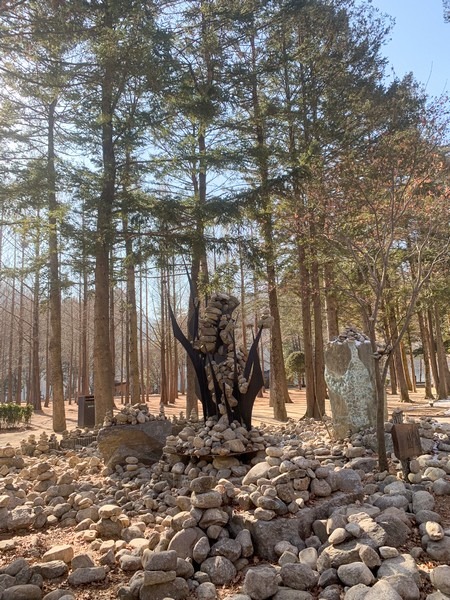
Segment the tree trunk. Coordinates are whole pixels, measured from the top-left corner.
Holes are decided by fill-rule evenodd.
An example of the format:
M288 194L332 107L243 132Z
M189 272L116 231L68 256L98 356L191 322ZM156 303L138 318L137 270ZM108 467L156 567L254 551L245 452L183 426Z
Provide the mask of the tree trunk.
M95 420L96 424L102 424L107 412L113 410L113 398L112 393L114 381L114 376L112 372L112 361L110 339L109 295L110 291L109 269L109 257L112 244L112 212L115 196L115 185L116 167L113 134L113 83L115 75L112 64L108 63L103 74L102 89L101 123L102 131L102 187L97 209L97 236L95 248L95 290L94 313L94 364ZM112 20L110 15L105 15L105 25L111 27Z
M333 266L330 262L326 262L324 268L325 299L327 322L328 340L332 340L339 336L338 312L337 299L335 291Z
M139 370L138 347L138 323L136 299L136 286L135 263L132 240L128 230L128 219L125 210L122 217L125 240L125 247L126 257L125 261L126 267L127 289L126 293L129 324L129 354L130 376L129 382L131 399L131 404L136 404L140 402L140 385Z
M399 385L400 397L401 402L409 402L411 401L409 397L408 388L405 375L400 347L398 344L393 353L393 357L398 385ZM389 325L391 337L391 344L394 345L398 338L398 329L396 317L394 309L391 307L389 310Z
M325 412L325 399L327 391L324 375L325 366L324 355L323 326L322 328L322 309L320 293L320 283L318 263L314 258L312 265L311 272L311 279L313 302L314 326L314 333L315 377L316 409L317 414L315 418L322 419Z
M168 390L167 372L166 363L167 358L166 351L166 342L165 303L166 299L165 294L165 271L164 267L161 267L161 277L160 300L161 313L160 322L160 351L161 371L160 394L160 401L162 405L168 405L169 401Z
M408 363L405 348L403 342L399 344L399 346L402 359L403 369L405 375L405 379L407 386L408 391L413 391L413 385L408 366Z
M57 219L57 213L59 206L56 196L56 177L54 143L55 113L57 99L50 104L48 118L47 176L48 180L48 213L49 231L48 236L49 258L49 294L50 328L49 354L50 360L50 379L52 388L53 410L53 431L62 433L66 428L66 423L64 399L64 389L62 365L61 320L61 280L59 270Z
M22 247L21 268L20 285L19 296L20 294L19 307L18 336L18 347L17 370L16 395L16 403L20 405L22 398L22 383L23 361L23 350L24 334L23 330L24 320L24 288L25 246L26 242L22 238Z
M309 418L320 418L316 404L314 365L314 358L312 337L311 314L311 301L309 272L306 265L306 259L304 247L300 240L297 243L299 266L302 319L303 343L305 362L306 407L306 412L305 416Z
M430 356L429 337L425 320L423 313L420 310L418 313L418 319L421 338L422 339L423 357L425 376L425 399L434 399L434 396L432 392L431 371L430 366Z
M269 303L270 313L274 320L271 330L271 361L270 384L270 396L273 404L274 418L281 421L287 421L286 403L290 401L287 385L282 345L280 318L278 304L278 300L275 271L273 264L268 264L267 268L267 272L269 291Z
M30 394L30 400L35 410L42 410L40 388L40 372L39 349L39 311L40 273L39 268L36 268L34 275L33 298L32 331L32 358ZM38 265L40 254L40 240L38 235L35 245L35 254L36 262Z
M434 308L435 335L438 367L439 372L440 388L444 398L448 398L449 390L448 380L450 379L445 349L443 341L439 308L436 302Z
M433 318L432 313L430 309L428 309L427 314L429 339L430 357L434 381L436 392L438 399L446 399L446 386L441 387L440 374L438 367L437 356L437 346L434 335L433 329Z

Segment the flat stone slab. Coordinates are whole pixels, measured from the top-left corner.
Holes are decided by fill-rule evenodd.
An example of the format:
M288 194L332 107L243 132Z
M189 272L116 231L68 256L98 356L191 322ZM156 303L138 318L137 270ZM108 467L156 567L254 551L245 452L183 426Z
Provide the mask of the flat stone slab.
M98 444L98 448L107 466L113 468L118 464L124 464L127 457L134 456L144 464L150 465L156 462L161 458L163 447L168 436L172 434L172 423L168 420L153 420L141 424L131 425L117 425L103 428L99 432L97 440Z

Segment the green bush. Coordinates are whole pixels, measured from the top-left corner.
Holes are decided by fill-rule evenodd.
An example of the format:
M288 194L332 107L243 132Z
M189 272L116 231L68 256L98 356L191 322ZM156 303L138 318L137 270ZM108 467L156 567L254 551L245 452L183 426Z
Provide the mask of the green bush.
M0 429L7 429L17 427L22 423L29 424L33 411L33 405L28 405L22 406L15 403L4 403L0 405Z

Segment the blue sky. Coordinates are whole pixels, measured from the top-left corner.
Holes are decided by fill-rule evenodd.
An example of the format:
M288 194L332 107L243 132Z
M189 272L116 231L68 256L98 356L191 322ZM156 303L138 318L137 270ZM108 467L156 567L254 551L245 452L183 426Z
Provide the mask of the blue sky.
M390 35L391 39L383 49L383 54L388 58L396 76L401 77L412 70L416 79L424 85L428 94L432 96L439 96L444 93L450 94L450 23L444 23L442 0L372 0L372 4L383 12L395 18L396 23Z

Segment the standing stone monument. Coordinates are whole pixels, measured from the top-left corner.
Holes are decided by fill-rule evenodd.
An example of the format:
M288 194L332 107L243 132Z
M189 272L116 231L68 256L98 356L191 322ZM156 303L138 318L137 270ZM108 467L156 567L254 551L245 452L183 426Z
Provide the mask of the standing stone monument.
M325 351L325 377L328 389L335 433L339 439L357 431L361 428L376 426L376 417L377 401L375 377L375 370L376 366L370 342L367 336L353 328L347 327L345 331L334 340L329 342Z

